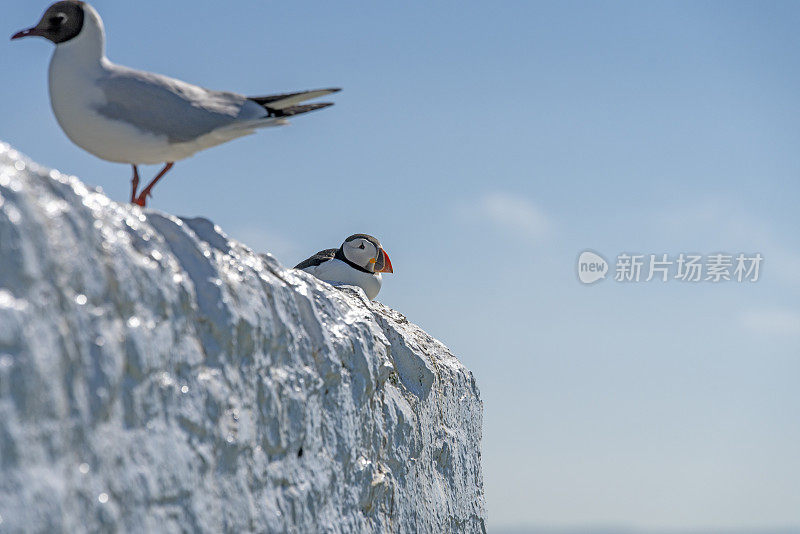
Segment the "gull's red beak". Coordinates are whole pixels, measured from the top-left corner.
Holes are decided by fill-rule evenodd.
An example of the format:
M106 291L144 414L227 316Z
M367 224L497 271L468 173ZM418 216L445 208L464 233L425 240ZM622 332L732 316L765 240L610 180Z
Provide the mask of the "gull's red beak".
M10 40L14 40L30 36L40 36L41 34L37 27L33 27L28 29L20 31L12 36Z
M388 254L386 254L385 250L381 249L382 254L383 252L384 260L384 265L383 269L378 272L387 273L393 273L393 270L391 262L389 258Z

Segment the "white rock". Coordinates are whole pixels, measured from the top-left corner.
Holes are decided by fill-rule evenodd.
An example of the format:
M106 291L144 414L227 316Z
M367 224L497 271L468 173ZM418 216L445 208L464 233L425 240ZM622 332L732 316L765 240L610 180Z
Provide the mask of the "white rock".
M0 512L4 531L263 532L484 532L485 516L480 451L482 406L475 380L448 349L394 311L350 288L336 289L227 238L216 225L204 219L183 219L116 203L75 179L39 166L0 143Z

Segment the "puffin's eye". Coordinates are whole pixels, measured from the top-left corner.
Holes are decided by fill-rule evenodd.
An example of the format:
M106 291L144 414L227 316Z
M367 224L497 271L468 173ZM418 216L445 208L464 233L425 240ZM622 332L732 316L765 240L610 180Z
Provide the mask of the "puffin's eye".
M361 249L365 249L365 245L363 243L358 247Z

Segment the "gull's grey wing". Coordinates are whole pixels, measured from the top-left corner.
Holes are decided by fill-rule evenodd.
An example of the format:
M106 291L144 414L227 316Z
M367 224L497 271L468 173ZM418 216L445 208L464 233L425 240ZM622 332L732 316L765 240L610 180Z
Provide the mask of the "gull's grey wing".
M257 103L270 110L277 111L299 104L307 100L338 92L341 88L330 88L324 89L313 90L254 97L249 97L249 99Z
M292 106L275 111L271 115L272 117L281 118L286 118L325 108L334 105L333 103L329 103L322 103Z
M241 95L226 92L212 91L164 76L116 66L98 83L107 101L103 104L95 109L106 118L122 121L150 134L166 136L171 143L192 141L215 130L227 127L239 121L258 120L267 116L263 108Z
M303 269L314 266L317 266L327 261L328 261L334 257L338 249L327 249L317 253L311 257L301 262L293 268L298 269Z

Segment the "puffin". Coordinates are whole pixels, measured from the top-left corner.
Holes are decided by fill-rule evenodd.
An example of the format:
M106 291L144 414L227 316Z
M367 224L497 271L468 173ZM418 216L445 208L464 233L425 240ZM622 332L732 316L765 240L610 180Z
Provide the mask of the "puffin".
M330 102L306 104L301 102L337 92L339 88L333 88L249 97L237 93L211 90L163 75L130 68L113 63L106 57L104 24L97 11L87 2L76 0L63 0L50 5L36 26L13 34L12 40L35 36L42 37L56 44L49 68L49 90L51 106L59 125L72 142L100 159L131 165L133 172L131 183L131 202L144 207L155 185L177 162L204 150L253 133L260 129L288 124L288 118L332 106ZM160 164L165 166L141 192L137 192L140 179L138 165Z
M326 249L297 264L294 268L307 272L322 280L335 285L354 285L362 288L369 299L373 300L377 297L382 285L382 273L393 273L391 261L377 238L367 234L355 234L348 237L338 249Z

